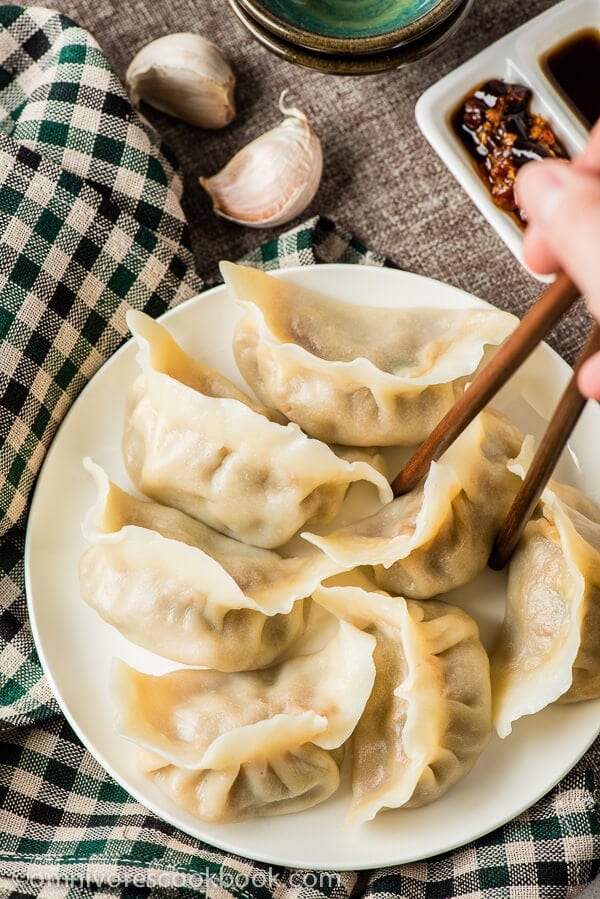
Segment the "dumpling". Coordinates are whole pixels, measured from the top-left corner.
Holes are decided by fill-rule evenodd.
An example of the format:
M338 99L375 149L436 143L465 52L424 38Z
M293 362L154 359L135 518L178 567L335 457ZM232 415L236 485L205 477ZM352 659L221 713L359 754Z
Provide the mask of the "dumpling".
M510 562L507 602L504 623L492 657L492 676L495 726L500 736L505 737L511 732L513 722L523 716L535 713L554 701L565 703L600 697L600 510L576 489L551 481ZM515 468L523 471L532 455L529 442Z
M381 809L422 806L434 801L468 773L489 741L491 734L491 694L488 657L480 641L476 622L462 610L440 601L419 602L373 592L354 586L319 587L314 598L333 613L374 635L376 639L374 658L376 670L375 684L353 736L353 759L351 820L358 822L371 820Z
M349 738L363 710L372 688L375 676L373 653L376 639L342 620L334 635L319 652L285 661L277 666L259 671L226 673L205 669L181 669L157 676L136 671L120 660L114 661L112 689L117 706L117 730L122 735L173 763L189 769L220 768L241 763L268 751L281 751L310 741L325 749L338 748Z
M299 812L325 801L337 790L340 782L339 768L344 756L344 749L325 751L310 742L301 746L279 753L247 761L240 765L218 770L189 770L170 764L159 756L140 749L136 760L139 768L165 793L179 806L197 818L213 824L234 823L257 817L270 816Z
M325 536L303 533L304 538L324 551L342 567L373 565L376 582L390 592L416 599L427 599L468 583L485 567L497 532L521 483L520 478L508 469L508 464L519 452L523 438L516 427L499 413L488 407L477 417L430 470L425 480L409 493L394 500L373 515Z
M356 445L410 445L422 442L459 397L483 361L486 346L499 345L515 326L515 317L499 310L480 308L459 309L362 306L329 298L248 267L223 262L220 267L231 296L242 303L244 314L234 331L234 354L241 373L263 403L276 408L311 435L329 443Z
M179 348L167 331L143 313L129 311L126 319L138 342L142 374L131 388L123 446L126 467L137 488L157 501L179 509L230 536L256 546L272 548L284 544L307 522L326 522L337 515L349 485L362 479L376 485L383 503L391 498L391 489L384 476L366 462L341 460L327 445L310 439L294 424L283 425L271 420L222 376L200 365Z
M119 733L162 760L170 769L157 780L171 795L179 794L183 805L203 815L202 795L218 793L221 802L208 801L211 820L232 820L233 810L241 806L233 799L229 802L228 789L244 790L253 781L260 782L259 771L267 772L268 795L246 796L242 804L244 816L293 810L287 800L294 799L294 809L325 797L338 786L337 764L309 747L327 751L339 749L347 741L363 711L376 676L372 655L376 639L342 621L335 635L318 653L296 658L264 671L226 674L208 670L179 670L158 677L138 672L119 660L113 663L113 694L117 708L116 726ZM212 777L207 785L206 772L219 772L221 777Z
M96 482L97 499L82 526L89 545L78 566L82 598L107 621L133 642L170 659L187 664L208 666L223 671L237 671L263 667L277 661L304 631L310 607L306 600L321 580L340 568L320 552L300 558L284 558L272 551L251 547L218 533L181 512L152 502L136 499L112 483L101 468L87 459L84 463Z

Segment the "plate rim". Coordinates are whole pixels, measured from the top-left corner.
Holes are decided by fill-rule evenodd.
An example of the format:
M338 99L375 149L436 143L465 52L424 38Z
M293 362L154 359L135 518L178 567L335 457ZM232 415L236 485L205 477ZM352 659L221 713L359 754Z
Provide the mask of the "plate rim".
M311 50L298 44L292 44L264 27L248 13L239 0L228 0L229 6L240 22L259 43L274 54L288 62L313 70L332 75L363 76L377 74L406 66L437 50L444 41L452 37L472 7L474 0L461 0L462 5L457 7L439 25L410 42L390 49L364 54L342 55ZM433 41L431 32L435 32Z

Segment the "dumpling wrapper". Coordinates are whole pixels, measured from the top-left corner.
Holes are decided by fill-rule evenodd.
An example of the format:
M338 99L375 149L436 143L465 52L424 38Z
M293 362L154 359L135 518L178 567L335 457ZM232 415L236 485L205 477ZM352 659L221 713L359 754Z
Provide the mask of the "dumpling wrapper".
M169 764L158 756L143 750L138 751L137 764L157 786L182 808L201 820L215 824L239 822L251 818L300 812L326 800L337 790L340 781L339 768L344 756L344 749L326 751L308 742L302 746L274 755L249 761L220 770L187 770Z
M488 408L477 417L438 461L433 463L425 480L409 493L392 501L375 514L324 536L303 532L302 537L322 550L343 567L373 565L376 583L390 592L416 599L427 599L468 583L485 568L496 534L506 515L521 482L518 476L509 470L508 464L519 452L523 438L516 426L495 410Z
M139 345L138 360L143 373L131 387L123 447L125 466L136 487L156 501L178 509L232 537L256 546L271 548L285 544L307 522L326 522L336 517L350 483L363 480L376 486L382 502L387 502L393 493L385 477L367 462L342 460L327 445L307 437L295 424L282 425L272 420L222 376L205 367L182 351L164 328L142 313L129 310L126 320Z
M474 620L462 610L438 600L420 603L351 586L319 587L314 598L331 612L374 635L377 640L374 655L376 673L375 684L353 736L353 760L351 822L372 820L381 809L422 806L433 802L470 771L490 739L492 729L489 663Z
M378 307L374 305L363 306L333 299L248 267L222 261L221 270L230 294L242 304L244 315L234 330L234 353L240 372L259 398L301 426L307 433L328 443L355 445L410 445L422 442L462 393L486 357L485 347L499 345L515 327L516 317L500 310L481 308Z
M117 709L116 726L120 734L178 767L190 770L221 770L253 760L275 756L309 742L328 750L339 748L348 739L363 711L375 678L373 655L375 638L342 621L337 632L320 652L290 660L263 671L236 673L183 669L158 676L140 673L118 659L113 661L112 690Z
M84 520L83 533L90 546L83 555L78 568L82 598L131 642L183 664L208 666L225 672L264 667L278 660L303 633L311 605L304 601L322 580L340 568L320 552L300 558L284 558L272 551L251 547L229 538L175 509L135 498L110 482L104 470L87 459L84 464L96 483L97 499Z
M554 701L566 703L600 697L600 510L576 488L551 481L544 492L535 517L528 523L518 547L510 562L507 602L503 626L492 656L492 677L494 708L494 724L500 737L507 737L516 719L535 713ZM522 454L513 467L524 476L533 455L532 441L527 437Z

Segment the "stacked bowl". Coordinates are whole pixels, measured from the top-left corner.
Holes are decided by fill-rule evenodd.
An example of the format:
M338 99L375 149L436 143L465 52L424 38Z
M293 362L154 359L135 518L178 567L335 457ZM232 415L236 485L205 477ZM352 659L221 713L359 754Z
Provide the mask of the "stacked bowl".
M291 62L332 74L369 74L401 67L420 58L435 49L454 32L470 8L473 0L229 0L229 4L242 24L268 49Z

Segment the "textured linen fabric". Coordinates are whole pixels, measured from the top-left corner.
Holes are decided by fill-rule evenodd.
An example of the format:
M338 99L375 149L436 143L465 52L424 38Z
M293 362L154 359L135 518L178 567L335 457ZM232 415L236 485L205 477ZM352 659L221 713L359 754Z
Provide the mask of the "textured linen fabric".
M3 526L0 541L0 897L184 897L201 894L218 897L372 897L403 896L414 899L456 896L510 897L572 897L597 873L600 862L600 824L598 816L599 747L598 743L549 796L507 826L457 851L419 863L371 872L331 872L331 876L270 867L213 849L161 822L111 780L82 746L62 716L40 669L27 620L23 580L24 521L32 483L58 424L83 385L126 336L123 313L130 304L156 315L197 292L203 284L193 271L174 160L152 130L134 113L99 46L69 20L45 11L0 6L0 104L5 111L0 133L0 348L3 405L1 458ZM315 217L251 251L257 236L217 225L206 208L193 225L202 232L196 247L199 271L211 278L217 257L235 255L227 241L235 233L247 261L267 269L318 262L386 264L386 260L326 218ZM177 17L177 1L161 11L141 4L111 8L99 2L81 7L97 30L117 35L119 15L123 29L119 53L133 49L126 29L146 27L145 40L156 35L149 26L157 15L167 29L198 26L198 21ZM231 29L224 6L209 1L194 8L206 27ZM374 231L374 246L394 246L394 258L405 260L380 227ZM531 287L514 267L525 291L503 304L517 310ZM264 72L278 72L279 62L269 59ZM571 330L573 347L580 335ZM420 221L420 205L412 213Z
M184 179L183 207L189 221L198 271L207 279L217 278L220 258L238 259L272 232L238 227L212 215L210 200L196 179L217 172L241 146L281 119L277 104L281 91L289 88L287 100L305 112L323 144L324 171L320 189L305 215L325 214L370 246L382 250L410 270L457 285L507 310L521 315L541 288L519 265L421 135L415 121L414 106L421 93L435 81L503 35L553 6L556 0L476 0L458 32L435 53L403 69L366 77L334 77L292 65L269 53L247 33L223 0L54 0L52 5L78 20L96 36L122 79L133 54L149 41L171 31L199 31L221 46L237 72L237 117L226 129L212 132L194 128L144 106L143 111L156 126L181 162ZM581 305L562 321L549 341L571 364L590 324ZM510 74L510 68L492 75Z
M25 13L19 7L0 6L0 289L2 297L0 316L0 436L0 536L24 524L28 496L50 440L73 399L103 362L116 349L126 334L125 311L131 305L156 314L198 292L201 287L189 248L189 233L179 201L183 186L156 133L139 119L101 49L82 28L60 15L41 8Z

